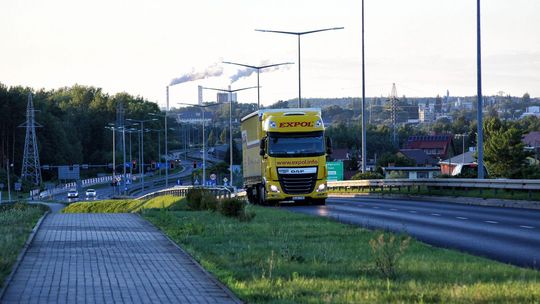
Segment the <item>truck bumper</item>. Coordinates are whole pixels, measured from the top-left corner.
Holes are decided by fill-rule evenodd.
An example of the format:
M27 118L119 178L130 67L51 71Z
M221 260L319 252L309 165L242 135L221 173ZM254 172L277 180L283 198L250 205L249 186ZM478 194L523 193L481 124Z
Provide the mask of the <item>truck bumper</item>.
M284 193L278 181L267 182L265 186L266 192L266 199L269 201L301 201L313 199L326 199L328 196L326 185L326 181L322 180L318 180L315 185L314 189L311 193L299 194L290 194Z

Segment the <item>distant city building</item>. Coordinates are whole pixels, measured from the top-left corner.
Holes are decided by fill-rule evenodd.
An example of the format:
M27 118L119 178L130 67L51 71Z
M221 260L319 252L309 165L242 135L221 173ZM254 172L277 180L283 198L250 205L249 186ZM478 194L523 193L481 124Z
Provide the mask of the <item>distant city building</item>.
M228 103L230 98L230 93L226 92L218 92L217 95L216 99L217 103ZM232 98L233 102L237 102L237 93L232 93Z
M522 114L521 117L522 118L529 116L533 116L540 117L540 106L530 106L532 107L527 107L525 113Z
M418 109L419 119L420 122L430 122L434 121L435 117L435 115L433 107L420 106Z

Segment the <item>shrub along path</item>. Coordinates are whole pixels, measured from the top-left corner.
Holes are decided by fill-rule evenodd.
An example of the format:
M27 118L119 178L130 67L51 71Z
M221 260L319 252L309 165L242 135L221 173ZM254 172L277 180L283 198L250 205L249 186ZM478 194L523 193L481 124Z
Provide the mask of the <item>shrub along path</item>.
M133 214L52 214L46 218L0 302L5 303L25 303L29 302L50 303L230 303L240 302L230 292L207 273L184 252L169 241L163 234L137 215Z

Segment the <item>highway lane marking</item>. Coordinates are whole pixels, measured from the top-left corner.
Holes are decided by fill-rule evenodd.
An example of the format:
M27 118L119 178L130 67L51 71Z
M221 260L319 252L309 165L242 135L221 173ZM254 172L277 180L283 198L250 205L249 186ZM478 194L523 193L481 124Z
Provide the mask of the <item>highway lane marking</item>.
M392 208L388 210L394 211L398 211L398 209Z
M486 223L494 224L498 224L498 222L494 221L483 221Z
M441 216L441 215L436 213L432 213L431 215L436 216Z
M371 208L378 209L380 208L376 206L375 206Z
M457 218L456 216L457 219L466 220L469 218L463 217L458 216Z
M518 227L529 229L533 229L536 227L531 226L521 225Z
M408 212L410 213L417 213L417 211L412 210L410 211Z

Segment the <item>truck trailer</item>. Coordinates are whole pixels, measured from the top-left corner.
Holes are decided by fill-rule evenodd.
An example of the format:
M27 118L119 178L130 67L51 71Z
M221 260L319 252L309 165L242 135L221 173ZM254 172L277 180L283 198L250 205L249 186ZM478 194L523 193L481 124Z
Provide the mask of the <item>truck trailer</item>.
M325 136L325 130L320 109L312 108L298 108L296 109L267 109L255 111L241 119L241 126L244 187L250 202L258 204L276 204L280 202L302 202L320 205L324 205L327 197L327 177L326 158L331 152L331 140Z

